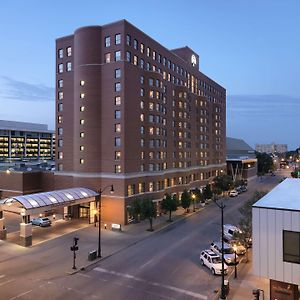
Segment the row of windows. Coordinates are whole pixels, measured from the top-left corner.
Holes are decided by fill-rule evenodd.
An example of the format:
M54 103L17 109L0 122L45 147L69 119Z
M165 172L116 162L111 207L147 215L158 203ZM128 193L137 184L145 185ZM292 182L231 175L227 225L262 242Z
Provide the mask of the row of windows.
M65 49L62 48L58 50L58 58L60 59L64 58L64 54L65 52L67 57L71 57L72 55L72 48L70 46Z
M72 70L72 64L71 62L67 62L66 65L66 70L67 72L71 72ZM64 64L62 63L58 65L58 73L63 73L64 71Z

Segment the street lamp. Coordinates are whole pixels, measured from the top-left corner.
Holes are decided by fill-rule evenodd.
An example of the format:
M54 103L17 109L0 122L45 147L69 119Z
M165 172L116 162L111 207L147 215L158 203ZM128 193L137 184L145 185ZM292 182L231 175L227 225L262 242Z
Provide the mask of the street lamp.
M233 248L235 256L235 273L234 278L237 278L237 245L234 245Z
M98 209L98 218L99 224L98 241L98 258L101 258L101 200L102 194L109 186L110 188L110 193L112 194L114 193L114 189L113 185L108 185L103 188L104 189L100 188L98 191L98 195L99 194L96 198Z
M195 193L192 194L193 206L193 212L195 212L195 201L196 197Z
M215 200L214 202L221 210L221 234L222 252L222 258L221 256L222 264L222 269L221 273L222 277L221 287L221 295L220 299L226 299L226 294L224 280L225 280L224 275L224 225L224 211L225 205L223 202L219 203Z

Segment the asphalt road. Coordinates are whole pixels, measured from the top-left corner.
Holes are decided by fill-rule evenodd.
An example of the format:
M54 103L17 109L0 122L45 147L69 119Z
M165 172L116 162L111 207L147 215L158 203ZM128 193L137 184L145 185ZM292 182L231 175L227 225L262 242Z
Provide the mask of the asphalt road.
M207 249L212 241L220 239L220 209L212 203L202 211L178 222L127 248L114 255L103 260L89 269L73 275L65 275L58 277L47 276L47 270L42 270L42 264L33 257L31 259L2 262L0 272L0 299L4 300L44 298L42 300L63 299L103 299L107 300L140 299L212 299L214 295L214 290L220 288L221 282L221 277L213 276L207 268L199 265L199 254L202 249ZM248 192L237 197L224 200L226 207L224 211L224 223L238 224L239 219L238 208L251 196L254 190L270 190L278 181L278 177L266 176L261 181L258 179L251 183ZM51 255L50 251L44 255Z

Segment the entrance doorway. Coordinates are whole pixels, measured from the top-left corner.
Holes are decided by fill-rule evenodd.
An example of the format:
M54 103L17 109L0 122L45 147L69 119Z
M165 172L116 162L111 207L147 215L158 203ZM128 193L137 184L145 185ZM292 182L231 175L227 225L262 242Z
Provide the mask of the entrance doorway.
M88 219L89 219L90 209L90 208L89 204L84 204L86 205L80 205L79 208L79 218Z

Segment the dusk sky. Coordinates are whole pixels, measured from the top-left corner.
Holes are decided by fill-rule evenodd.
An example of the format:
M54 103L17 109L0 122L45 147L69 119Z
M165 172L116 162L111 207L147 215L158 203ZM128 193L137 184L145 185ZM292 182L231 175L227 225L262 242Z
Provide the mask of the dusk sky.
M200 70L226 88L227 92L227 136L243 139L253 147L257 143L286 143L291 150L300 146L299 122L300 102L300 17L300 0L269 0L243 1L239 0L181 1L176 0L168 1L132 1L128 0L98 1L87 0L83 1L68 0L34 1L35 0L19 1L12 0L1 3L0 33L1 37L0 58L0 119L45 123L53 130L55 124L55 39L73 33L78 27L90 25L101 25L121 19L126 19L169 49L188 46L200 55Z

